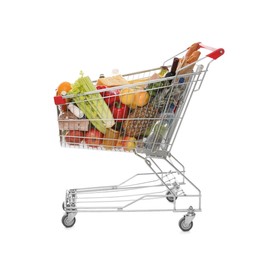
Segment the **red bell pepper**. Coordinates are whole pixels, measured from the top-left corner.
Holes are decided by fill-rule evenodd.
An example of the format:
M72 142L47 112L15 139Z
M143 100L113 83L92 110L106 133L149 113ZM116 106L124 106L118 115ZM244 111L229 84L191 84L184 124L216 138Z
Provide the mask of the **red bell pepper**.
M119 94L120 96L120 91L118 90L112 90L106 86L100 86L100 85L96 87L98 91L99 90L104 89L109 89L109 90L101 92L100 91L101 96L105 99L104 100L109 107L113 104L115 103L113 102L118 102L120 101Z
M129 108L126 105L121 103L122 102L114 102L112 106L110 106L110 109L116 122L122 122L123 120L123 119L127 118L129 112Z

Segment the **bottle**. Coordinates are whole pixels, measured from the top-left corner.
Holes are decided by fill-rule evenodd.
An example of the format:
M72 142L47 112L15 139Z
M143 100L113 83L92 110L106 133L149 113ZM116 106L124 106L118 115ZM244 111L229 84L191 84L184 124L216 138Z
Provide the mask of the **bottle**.
M173 124L174 117L174 113L165 113L164 115L163 126L163 130L164 128L162 135L161 147L159 147L163 150L167 150L168 147L170 143L169 137L168 135L171 128L172 122Z
M167 74L165 73L168 73L169 70L167 66L161 66L160 68L160 72L157 74L161 77L163 77Z
M162 110L164 105L166 105L165 101L166 102L167 101L165 97L170 91L170 86L172 82L172 79L168 80L166 80L161 82L160 85L160 87L163 86L165 87L160 90L158 95L156 95L153 101L153 103L157 103L159 106L160 110ZM166 73L165 78L170 77L172 77L176 75L176 70L179 62L179 58L175 57L172 64L171 69L170 71Z
M172 64L171 69L170 71L166 73L165 77L171 77L176 75L176 70L179 62L179 58L175 57Z
M163 133L167 130L165 129L164 129L162 125L160 120L159 119L152 127L148 136L144 141L144 145L145 149L146 149L152 152L156 152L160 147L163 139Z
M152 152L156 152L156 151L161 149L165 150L169 144L166 142L166 138L171 125L173 121L174 115L173 113L163 113L161 114L160 115L160 119L156 122L152 128L151 127L150 133L144 142L144 147Z
M105 77L105 75L101 73L99 76L98 80L97 81L96 86L100 86L103 85L103 84L100 79L106 78Z
M115 76L120 75L119 70L120 69L115 68L113 69L112 70L112 76Z

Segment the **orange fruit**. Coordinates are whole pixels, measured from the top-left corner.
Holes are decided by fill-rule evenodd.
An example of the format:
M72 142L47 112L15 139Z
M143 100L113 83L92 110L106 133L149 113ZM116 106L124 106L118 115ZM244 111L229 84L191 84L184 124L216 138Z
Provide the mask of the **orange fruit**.
M142 92L137 92L135 95L135 97L131 106L132 109L133 107L133 109L137 107L137 106L141 107L146 105L149 101L149 93L146 91L140 91Z
M62 82L58 87L56 92L56 96L60 96L65 95L72 89L71 84L69 82L65 81L66 82ZM67 111L67 105L63 105L61 106L60 106L62 111ZM66 102L68 102L71 100L67 99L66 98Z
M58 86L56 95L58 96L67 94L71 89L72 88L70 83L66 81L64 82L63 82Z

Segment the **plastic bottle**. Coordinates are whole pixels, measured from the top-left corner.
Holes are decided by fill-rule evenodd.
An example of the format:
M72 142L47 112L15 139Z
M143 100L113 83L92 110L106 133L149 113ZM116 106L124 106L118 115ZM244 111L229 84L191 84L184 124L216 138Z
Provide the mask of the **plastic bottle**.
M166 140L167 134L173 121L174 115L173 113L164 113L162 114L161 115L161 119L155 123L150 132L150 133L146 139L145 142L144 146L145 148L154 152L160 149L165 149L167 145Z
M112 70L112 76L116 76L120 74L119 71L119 69L115 68L113 69Z

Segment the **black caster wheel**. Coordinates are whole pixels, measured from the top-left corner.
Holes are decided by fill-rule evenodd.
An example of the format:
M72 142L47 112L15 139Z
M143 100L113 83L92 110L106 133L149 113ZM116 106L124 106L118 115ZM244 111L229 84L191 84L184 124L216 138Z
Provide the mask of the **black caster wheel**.
M66 228L70 228L71 227L75 224L76 220L75 216L70 222L68 219L68 214L65 214L62 218L62 223Z
M176 196L175 198L169 190L166 194L166 198L168 201L173 203L177 198Z
M179 222L179 226L182 231L186 232L192 229L193 226L193 222L190 222L189 225L186 225L185 221L185 217L184 217L180 219Z

